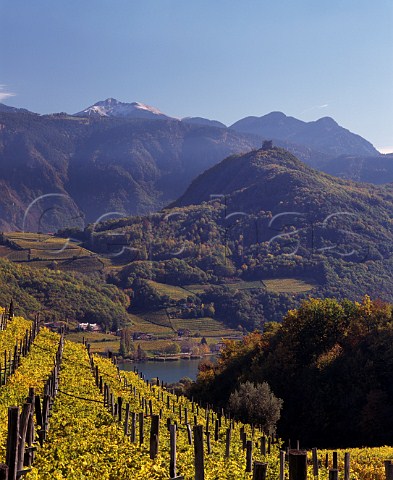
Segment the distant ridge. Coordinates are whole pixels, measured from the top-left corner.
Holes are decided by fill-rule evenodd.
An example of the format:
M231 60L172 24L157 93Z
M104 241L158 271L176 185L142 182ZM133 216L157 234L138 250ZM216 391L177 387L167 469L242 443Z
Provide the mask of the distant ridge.
M9 113L25 113L34 114L34 112L32 112L26 109L22 108L13 107L0 103L0 112Z
M225 124L216 120L212 120L201 117L186 117L181 119L182 122L186 123L199 125L210 126L220 128L227 128Z
M374 184L382 184L393 183L393 154L382 154L377 156L366 156L362 157L351 155L343 155L334 159L330 159L326 164L321 166L321 170L334 176L350 180L373 183Z
M362 156L379 155L379 153L370 142L342 127L333 119L329 117L324 117L315 121L305 122L292 117L288 116L281 112L272 112L268 114L260 117L251 116L246 117L232 124L230 128L242 133L248 133L260 136L307 146L315 150L332 156L347 155L357 155Z

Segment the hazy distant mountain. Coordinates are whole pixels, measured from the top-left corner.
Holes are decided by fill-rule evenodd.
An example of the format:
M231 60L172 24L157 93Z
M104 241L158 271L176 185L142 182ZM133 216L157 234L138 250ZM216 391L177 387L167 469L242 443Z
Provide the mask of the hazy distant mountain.
M209 126L221 128L227 128L226 125L218 121L214 120L212 120L200 117L186 117L181 119L181 121L186 123L193 124Z
M121 102L113 98L109 98L103 101L100 101L82 111L73 115L83 117L109 117L132 118L161 119L168 119L170 118L156 108L137 102L127 103Z
M29 113L33 114L33 112L23 108L19 108L8 106L2 103L0 103L0 112L11 113Z
M344 155L337 158L331 159L321 166L321 170L338 177L351 180L379 184L393 183L393 154L386 154L384 155L359 157L351 155Z
M28 205L42 195L50 195L35 203L28 213L26 228L34 230L54 230L71 224L79 226L85 222L93 222L108 212L119 212L125 215L155 211L182 194L194 177L232 153L237 153L258 147L262 143L259 138L219 128L190 124L176 120L157 120L101 116L78 117L66 115L23 115L11 113L0 113L0 184L2 192L0 199L0 229L19 229L23 227L24 214Z
M279 112L273 112L261 117L247 117L234 123L230 128L243 133L252 133L263 137L286 141L293 143L307 146L315 150L332 156L347 155L357 155L361 156L372 155L378 155L379 152L374 148L372 144L363 138L338 125L332 118L326 117L310 122L304 122L295 118L287 116L283 113Z
M260 135L262 131L262 136L273 138L287 138L303 127L305 122L303 122L293 117L290 117L281 112L272 112L261 117L249 116L239 120L229 127L235 130Z

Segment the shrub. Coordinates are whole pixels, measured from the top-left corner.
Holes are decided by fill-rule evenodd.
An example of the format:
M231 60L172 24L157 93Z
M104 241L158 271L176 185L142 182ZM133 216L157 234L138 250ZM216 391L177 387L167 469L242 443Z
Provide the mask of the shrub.
M232 413L244 422L254 424L260 425L263 429L265 433L271 434L275 432L277 422L280 418L283 400L276 397L266 382L255 384L248 381L239 385L239 388L232 393L229 399L229 407Z

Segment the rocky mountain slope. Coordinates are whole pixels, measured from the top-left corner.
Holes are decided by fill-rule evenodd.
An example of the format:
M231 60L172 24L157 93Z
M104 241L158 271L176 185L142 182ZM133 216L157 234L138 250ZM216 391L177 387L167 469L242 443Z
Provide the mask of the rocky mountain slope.
M180 195L197 174L234 152L247 151L258 146L259 139L220 128L201 126L173 120L155 120L135 118L93 117L77 117L64 114L40 116L27 113L0 113L0 184L3 192L0 201L0 224L2 229L36 229L51 230L75 224L79 226L87 222L93 222L110 211L126 215L157 210ZM28 212L28 222L24 227L24 217L29 204L36 202ZM49 196L37 201L44 194Z

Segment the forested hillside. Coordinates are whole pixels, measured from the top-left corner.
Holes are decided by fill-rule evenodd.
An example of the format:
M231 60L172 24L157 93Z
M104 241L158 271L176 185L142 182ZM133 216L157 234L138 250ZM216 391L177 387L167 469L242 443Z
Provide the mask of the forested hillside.
M120 290L114 286L106 284L97 277L90 277L76 273L66 273L56 270L31 268L25 265L17 265L5 259L0 259L0 304L8 305L12 298L17 301L16 314L30 317L36 313L41 313L44 320L48 321L77 322L99 323L105 329L116 331L126 320L127 316L126 312L129 302L128 297Z
M392 440L393 394L391 379L393 372L393 340L392 305L377 301L372 301L367 296L360 302L311 299L303 303L298 310L289 311L282 324L270 324L264 334L253 333L239 343L227 342L217 364L205 364L189 394L201 400L225 405L231 393L242 383L249 381L255 383L268 382L274 393L284 401L282 415L278 428L283 438L293 438L294 433L308 445L334 446L343 445L379 445L390 444Z

